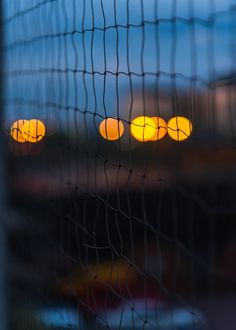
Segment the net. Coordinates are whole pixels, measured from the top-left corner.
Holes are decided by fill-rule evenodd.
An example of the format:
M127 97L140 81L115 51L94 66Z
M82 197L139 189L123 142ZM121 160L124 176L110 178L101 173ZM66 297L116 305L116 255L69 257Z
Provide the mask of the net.
M234 300L236 268L232 263L235 250L235 133L235 7L232 1L210 0L206 1L122 0L12 0L4 2L5 102L5 128L9 144L9 203L18 215L18 227L9 234L12 259L12 297L15 312L11 321L17 329L67 329L71 328L124 329L205 329L207 322L213 322L203 302L223 296Z

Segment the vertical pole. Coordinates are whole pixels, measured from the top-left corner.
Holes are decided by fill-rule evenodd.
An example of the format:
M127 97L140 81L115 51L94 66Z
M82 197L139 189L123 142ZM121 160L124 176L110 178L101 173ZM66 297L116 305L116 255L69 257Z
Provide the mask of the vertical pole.
M6 255L7 251L6 247L7 243L7 229L6 225L7 217L7 200L6 161L7 157L6 156L5 142L2 122L4 113L4 76L3 72L4 68L4 52L3 47L4 43L3 22L3 1L0 0L0 73L1 71L0 78L0 134L0 330L7 330L7 294L8 294L6 285L7 277L7 257Z

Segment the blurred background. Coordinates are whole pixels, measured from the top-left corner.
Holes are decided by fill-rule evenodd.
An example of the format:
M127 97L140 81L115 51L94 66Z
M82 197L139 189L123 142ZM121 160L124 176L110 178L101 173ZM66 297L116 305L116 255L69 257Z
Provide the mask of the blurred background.
M2 330L99 329L218 330L235 328L236 288L236 167L236 93L236 1L230 0L2 0L2 47L1 178L1 191L0 260L2 272L0 276L0 317L3 325ZM143 118L139 124L134 124L137 118ZM148 138L149 129L155 131Z

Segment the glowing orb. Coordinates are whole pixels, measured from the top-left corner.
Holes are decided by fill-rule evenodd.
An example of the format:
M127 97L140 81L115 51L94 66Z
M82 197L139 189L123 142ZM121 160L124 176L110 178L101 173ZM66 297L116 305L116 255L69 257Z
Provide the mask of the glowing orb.
M167 131L167 124L164 119L163 119L160 117L151 117L151 118L155 123L155 127L156 129L155 134L151 139L151 141L156 141L161 139L166 135Z
M119 120L111 118L107 118L102 121L99 128L100 133L104 139L106 139L112 141L117 140L123 135L124 131L124 127L123 123Z
M152 118L144 116L142 116L135 118L131 123L130 130L131 128L131 133L136 140L143 142L151 141L155 136L156 134L156 126L155 122Z
M177 141L182 141L188 139L192 132L192 124L190 120L184 117L178 116L170 119L167 126L169 136L174 140Z
M28 120L21 119L16 121L11 125L10 132L11 136L14 140L18 142L23 143L27 142L27 138L24 135L22 130L24 125L29 122L28 121Z
M44 138L46 131L46 129L44 123L41 121L36 119L32 119L30 120L25 122L23 126L22 127L22 134L25 138L27 142L35 143L40 141Z

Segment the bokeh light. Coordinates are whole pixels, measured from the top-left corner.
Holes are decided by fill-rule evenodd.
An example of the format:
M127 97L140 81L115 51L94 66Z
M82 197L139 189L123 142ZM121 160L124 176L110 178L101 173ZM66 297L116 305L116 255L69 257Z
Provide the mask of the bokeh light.
M145 116L141 116L136 118L131 122L131 126L130 127L132 136L137 140L143 142L151 141L154 137L156 134L156 126L155 122L152 118Z
M161 139L166 135L167 131L167 124L164 119L163 119L160 117L151 117L151 119L155 122L155 126L156 130L155 134L151 139L151 141L156 141Z
M22 127L22 133L25 138L27 142L36 143L40 141L44 138L46 131L46 130L45 126L43 122L37 119L32 119L30 120L25 122L23 126Z
M119 120L111 118L105 118L101 123L99 129L101 136L105 139L112 141L118 140L123 135L124 131L124 127L123 123Z
M181 116L177 116L170 119L168 123L168 133L171 138L176 141L182 141L188 139L192 132L192 124L190 120L186 118Z
M10 131L11 137L17 142L23 143L27 142L27 137L25 137L22 130L24 125L29 122L27 121L29 120L20 119L16 121L11 125Z

